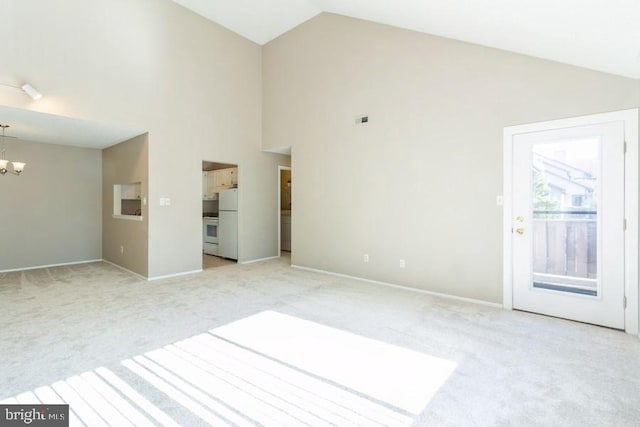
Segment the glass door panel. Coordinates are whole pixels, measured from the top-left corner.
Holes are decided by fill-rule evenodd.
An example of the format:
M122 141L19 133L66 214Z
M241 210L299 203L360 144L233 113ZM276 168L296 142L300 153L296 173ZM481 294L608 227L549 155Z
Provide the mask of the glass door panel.
M531 186L532 226L532 255L533 277L532 284L533 288L593 296L598 296L598 204L600 166L600 138L587 139L552 141L532 144Z

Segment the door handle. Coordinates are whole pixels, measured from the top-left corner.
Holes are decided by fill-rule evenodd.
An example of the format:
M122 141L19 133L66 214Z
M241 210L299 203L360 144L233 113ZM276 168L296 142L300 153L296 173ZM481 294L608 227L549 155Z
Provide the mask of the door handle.
M524 229L522 228L518 228L514 230L516 231L515 232L520 235L523 235L524 233Z

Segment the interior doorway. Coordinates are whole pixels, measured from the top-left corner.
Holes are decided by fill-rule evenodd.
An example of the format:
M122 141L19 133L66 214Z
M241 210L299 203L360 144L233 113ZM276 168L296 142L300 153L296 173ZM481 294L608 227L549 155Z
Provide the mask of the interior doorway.
M278 166L278 173L278 254L281 256L290 256L292 249L292 205L292 191L293 187L292 182L292 172L291 167L285 166Z
M202 168L202 266L203 270L237 263L238 255L238 196L239 192L238 171L238 166L234 164L211 161L202 161Z
M505 241L505 308L512 308L625 330L634 334L638 331L637 221L631 221L638 213L637 110L632 110L505 128Z

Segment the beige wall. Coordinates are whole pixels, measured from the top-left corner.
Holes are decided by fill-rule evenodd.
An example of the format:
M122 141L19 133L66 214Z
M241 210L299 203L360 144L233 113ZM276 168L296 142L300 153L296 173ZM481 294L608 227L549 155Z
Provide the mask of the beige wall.
M209 160L238 164L241 189L239 204L239 261L274 256L277 252L277 165L289 162L285 157L261 152L261 47L185 9L169 0L51 0L3 0L0 5L3 24L0 28L0 40L12 41L0 57L0 82L15 85L27 80L46 96L36 103L24 96L0 92L0 104L36 110L149 132L149 275L154 277L201 269L202 264L201 181L201 161ZM159 197L171 198L171 207L159 207Z
M97 150L15 140L7 140L7 159L26 162L27 166L21 176L15 176L8 173L0 178L0 270L4 270L101 259L101 218L102 199L101 194L101 151Z
M103 150L102 164L103 228L102 250L104 259L144 276L148 275L148 205L141 203L142 215L142 221L136 221L113 217L114 207L114 185L120 184L141 183L141 197L143 201L148 195L148 135L144 134Z
M18 85L27 80L46 95L36 103L21 94L0 91L0 105L30 109L124 127L149 130L148 274L153 277L201 269L201 160L212 160L239 165L239 259L243 261L277 255L277 165L289 165L289 157L261 152L261 148L293 145L295 176L294 263L491 301L499 301L501 264L500 229L501 210L495 206L495 196L501 192L501 131L507 125L638 106L640 98L637 81L323 13L263 48L166 0L6 0L0 3L0 40L12 40L0 59L0 83ZM356 127L353 119L359 114L370 114L370 124ZM159 197L171 197L171 207L159 207ZM397 266L399 257L407 259L407 268L401 271ZM369 265L361 263L364 251L372 256Z
M293 154L295 214L293 225L293 264L498 303L502 302L502 209L496 205L496 196L502 194L502 132L504 126L637 107L639 103L638 81L331 14L322 14L266 45L263 50L263 147L268 148L291 145ZM356 116L369 114L369 124L355 125ZM399 259L406 259L406 268L399 269ZM365 252L371 257L368 264L362 263Z

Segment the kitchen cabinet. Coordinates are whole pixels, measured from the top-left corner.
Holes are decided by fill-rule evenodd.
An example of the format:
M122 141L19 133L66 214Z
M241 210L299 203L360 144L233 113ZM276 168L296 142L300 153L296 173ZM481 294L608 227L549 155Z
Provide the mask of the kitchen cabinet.
M216 191L235 187L238 183L237 176L237 167L232 168L228 168L211 171L213 175L214 188L216 188Z
M234 168L232 168L228 169L228 174L230 175L229 180L231 181L231 185L233 186L237 186L238 182L237 175L238 168L236 167Z
M209 194L209 199L212 200L218 200L218 191L221 191L220 190L216 185L215 178L211 172L209 172L209 180L207 184L207 186Z
M216 186L215 181L216 177L215 176L215 171L203 171L202 184L202 188L203 200L217 200L217 194L219 190Z
M202 172L202 190L203 200L217 200L219 192L223 190L237 187L238 183L237 174L238 167L231 168L228 168Z
M213 184L215 188L220 188L223 180L221 170L216 170L211 172L213 176Z
M135 200L140 199L141 189L141 183L136 183L132 184L121 184L121 199L126 200Z

